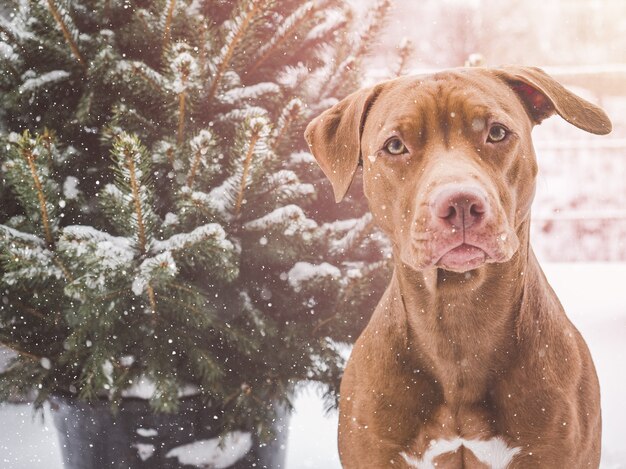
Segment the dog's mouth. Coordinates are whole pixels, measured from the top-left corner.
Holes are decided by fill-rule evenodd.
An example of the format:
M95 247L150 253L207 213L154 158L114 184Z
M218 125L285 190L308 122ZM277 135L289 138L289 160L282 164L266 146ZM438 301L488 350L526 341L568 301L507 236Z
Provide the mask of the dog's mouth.
M443 254L439 260L434 264L438 267L455 272L464 272L478 268L485 263L489 259L489 255L481 248L467 243L462 243Z

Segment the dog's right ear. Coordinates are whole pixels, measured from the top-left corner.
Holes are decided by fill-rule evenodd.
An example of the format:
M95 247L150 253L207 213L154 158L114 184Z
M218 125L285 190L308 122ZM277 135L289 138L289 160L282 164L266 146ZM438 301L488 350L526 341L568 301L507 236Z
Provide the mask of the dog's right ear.
M361 137L367 115L374 101L382 88L381 84L376 87L360 90L350 95L311 121L305 130L305 138L311 151L324 173L330 181L333 188L336 202L340 202L348 191L361 158Z

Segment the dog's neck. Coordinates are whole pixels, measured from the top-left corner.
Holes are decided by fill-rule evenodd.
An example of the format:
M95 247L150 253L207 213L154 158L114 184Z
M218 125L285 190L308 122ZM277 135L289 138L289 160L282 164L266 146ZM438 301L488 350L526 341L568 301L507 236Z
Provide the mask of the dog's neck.
M463 400L479 399L488 378L485 370L505 369L515 355L516 324L524 292L530 248L529 243L529 221L525 220L518 228L517 233L521 246L509 261L501 264L487 264L469 273L457 273L436 269L418 272L400 262L396 263L392 285L392 293L402 301L406 317L402 319L407 333L408 349L429 361L432 372L446 391L455 392Z

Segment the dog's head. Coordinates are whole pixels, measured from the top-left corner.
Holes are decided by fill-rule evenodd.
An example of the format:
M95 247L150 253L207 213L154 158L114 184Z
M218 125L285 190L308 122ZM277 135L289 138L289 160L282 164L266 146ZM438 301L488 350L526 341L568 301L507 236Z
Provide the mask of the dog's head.
M362 161L365 193L375 220L391 239L402 262L417 270L438 267L457 272L468 271L486 263L508 261L519 247L517 230L528 215L534 194L537 166L531 139L532 127L555 113L577 127L595 134L605 134L611 131L611 122L601 109L570 92L540 69L521 67L508 67L496 69L469 68L453 70L428 76L406 77L388 81L352 94L313 120L306 129L305 136L313 154L333 186L336 201L343 200L358 166Z

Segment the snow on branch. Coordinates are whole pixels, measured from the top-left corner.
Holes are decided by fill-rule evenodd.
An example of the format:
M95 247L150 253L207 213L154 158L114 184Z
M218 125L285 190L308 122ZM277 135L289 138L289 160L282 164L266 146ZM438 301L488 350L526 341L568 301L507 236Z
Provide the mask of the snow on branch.
M220 120L239 122L256 117L263 116L268 116L267 110L258 106L246 106L242 108L235 109L227 113L220 116Z
M278 146L289 130L293 122L297 120L300 116L304 105L299 98L294 98L289 101L282 111L280 116L279 116L277 124L273 133L273 141L274 148L278 148Z
M360 58L367 54L369 48L374 38L378 35L384 24L384 22L391 6L391 0L379 0L368 10L368 14L364 22L364 26L357 34L357 38L355 42L356 49L354 55L359 58Z
M348 21L344 12L345 11L335 8L324 10L324 20L309 30L305 39L308 41L315 41L326 36L331 32L343 26Z
M63 270L56 265L53 252L47 249L37 246L32 247L12 245L7 250L3 257L6 256L15 268L7 269L2 278L3 282L7 285L14 285L20 282L31 282L35 280L47 280L51 278L59 279L63 278L64 274Z
M276 82L286 88L292 89L296 89L300 83L302 83L311 73L308 67L302 63L298 63L296 66L288 65L279 71L276 76Z
M155 90L161 92L167 87L168 83L165 77L141 61L135 61L121 60L117 62L116 71L128 77L133 78L137 76L150 85Z
M254 85L238 87L221 94L218 97L219 101L224 104L234 105L240 103L251 100L256 100L265 95L272 94L280 94L280 87L276 84L272 82L263 82Z
M139 267L139 273L134 279L132 285L132 290L135 295L140 296L146 290L148 286L157 284L171 278L174 278L178 272L178 269L170 251L165 251L153 257L148 258L143 261Z
M284 235L289 236L293 235L297 232L307 230L311 230L317 228L317 224L314 220L307 218L301 207L293 204L278 208L266 215L258 219L249 222L244 225L244 228L251 231L269 231L278 226L284 229Z
M9 21L2 15L0 15L0 32L4 33L10 41L17 45L20 45L27 41L37 41L37 37L31 32L24 28L23 21ZM22 20L22 18L16 18L16 20Z
M288 200L292 202L297 198L301 198L315 195L315 189L313 185L309 183L302 183L294 172L290 170L280 170L275 173L270 175L266 179L266 183L264 189L266 193L271 194L271 197L277 200Z
M187 177L186 184L189 188L193 187L193 184L200 165L203 159L205 159L214 144L214 138L212 132L207 129L203 129L194 137L190 140L190 147L193 154L193 158Z
M341 239L332 243L331 248L331 255L344 255L349 251L358 246L371 231L374 225L371 213L368 212L362 217L354 221L354 224Z
M27 78L22 84L19 88L19 94L27 93L31 93L36 90L43 87L60 81L70 77L70 73L66 71L58 70L48 72L34 78Z
M100 268L104 269L115 270L128 267L134 258L136 253L132 247L129 239L125 237L117 237L89 226L77 225L71 225L63 228L61 237L59 243L58 249L77 258L82 257L87 260L88 256L96 256L92 259L96 260Z
M199 227L188 233L175 234L166 240L161 241L157 240L152 241L150 248L152 253L167 251L179 251L188 249L193 246L209 240L219 249L225 251L233 251L236 247L227 239L226 234L222 226L216 223L211 223Z
M34 235L28 233L22 232L8 226L4 225L0 225L0 245L3 243L18 243L33 246L45 247L45 243L42 239Z
M270 133L270 125L268 120L264 116L254 117L248 122L248 125L244 132L245 141L244 146L245 157L243 163L241 178L235 205L235 214L239 214L243 201L244 193L248 185L248 177L255 152L261 153L263 150L267 150L265 142ZM259 147L257 150L257 143Z
M56 249L71 260L75 270L76 278L66 285L65 292L68 296L82 301L86 299L88 291L105 292L110 286L112 277L123 276L125 272L132 270L132 266L137 253L133 248L129 239L124 237L116 237L89 226L72 225L64 227Z
M333 279L337 279L341 277L341 273L340 269L330 264L325 262L321 264L317 265L306 262L297 262L290 270L287 275L289 285L297 292L298 292L302 289L303 285L315 280L318 280L322 278L329 277Z
M220 185L212 189L208 194L200 191L192 191L190 195L191 201L196 205L205 207L206 209L219 215L223 220L228 221L232 218L231 214L236 198L236 181L234 176L230 176Z
M20 59L20 55L16 53L14 47L4 41L0 41L0 58L7 64L14 64L18 63ZM1 32L1 26L0 29Z

